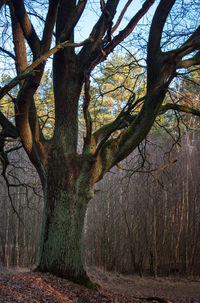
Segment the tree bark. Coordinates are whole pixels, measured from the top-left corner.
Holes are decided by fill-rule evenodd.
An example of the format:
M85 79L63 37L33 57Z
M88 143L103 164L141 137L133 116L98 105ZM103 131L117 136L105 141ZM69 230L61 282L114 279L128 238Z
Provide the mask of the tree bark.
M45 182L44 193L44 198L45 202L44 211L42 232L40 258L39 264L37 270L44 272L51 272L51 273L61 277L66 278L76 283L85 285L88 287L93 287L93 285L86 273L83 262L83 248L82 237L84 226L84 220L87 208L87 204L90 199L88 195L89 188L84 187L84 194L77 184L82 176L78 169L77 160L75 159L70 161L70 165L74 168L74 172L77 172L76 176L69 172L70 168L67 164L68 161L63 161L62 156L59 164L57 160L51 162ZM56 158L62 155L58 153Z

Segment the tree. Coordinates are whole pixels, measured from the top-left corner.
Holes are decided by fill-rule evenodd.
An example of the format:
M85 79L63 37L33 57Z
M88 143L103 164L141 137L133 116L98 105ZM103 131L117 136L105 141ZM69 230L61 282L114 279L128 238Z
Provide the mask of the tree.
M3 54L10 57L15 62L17 75L6 85L0 89L0 98L6 95L14 86L19 85L17 97L12 99L15 110L15 123L9 120L4 113L0 112L1 135L1 158L3 162L6 158L6 152L4 147L5 139L10 138L20 140L30 160L37 170L43 187L45 204L42 233L40 258L38 270L52 273L86 285L90 282L83 265L82 256L82 232L88 201L94 196L94 184L100 180L112 167L125 158L134 150L147 135L158 115L170 109L180 110L199 115L199 111L187 106L181 107L177 104L167 104L162 107L167 89L177 75L178 70L200 64L200 28L191 16L197 4L194 0L188 7L188 1L170 0L148 0L144 1L142 6L124 27L121 31L117 32L121 20L132 1L128 1L119 15L116 8L124 1L116 0L100 0L98 7L100 16L92 29L88 38L82 42L75 43L75 32L78 23L84 11L91 7L92 3L86 0L73 1L55 0L43 1L43 10L36 11L37 1L9 0L0 2L0 8L6 8L1 13L6 26L11 31L6 32L7 37L12 30L13 55L6 38L1 48ZM130 93L127 103L115 119L93 132L91 115L89 111L90 97L90 74L97 65L106 59L109 54L126 38L132 33L136 26L154 4L157 5L149 26L146 62L147 76L146 91L143 97L135 100L134 92ZM37 113L37 108L34 97L43 77L46 59L53 54L53 82L55 113L54 133L51 139L45 138ZM83 111L85 123L85 132L84 143L81 154L77 152L78 136L78 108L83 85L84 91ZM169 23L181 16L182 20L185 15L188 22L183 31L181 25ZM145 30L143 36L138 35L135 42L145 41L147 37ZM35 29L38 19L43 21L39 28ZM138 104L142 105L140 111L134 112ZM186 8L190 9L191 15L186 14ZM4 177L7 162L3 166ZM119 18L113 26L115 16ZM177 9L181 12L175 17ZM35 21L30 23L35 15ZM175 40L176 34L180 39ZM52 44L56 45L50 50ZM33 63L28 65L30 59Z

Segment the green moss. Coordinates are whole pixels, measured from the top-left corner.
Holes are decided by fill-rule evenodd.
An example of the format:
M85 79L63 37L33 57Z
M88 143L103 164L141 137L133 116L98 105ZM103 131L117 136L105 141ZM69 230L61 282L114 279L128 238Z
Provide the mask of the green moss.
M75 195L71 195L63 190L57 191L56 198L54 192L53 210L47 207L46 216L46 222L45 231L46 237L43 237L43 249L41 255L40 263L37 269L39 271L52 273L52 274L69 280L75 283L80 284L92 289L96 289L85 272L82 259L82 233L86 208L79 206L84 205L85 201L75 199ZM47 201L46 205L52 205Z

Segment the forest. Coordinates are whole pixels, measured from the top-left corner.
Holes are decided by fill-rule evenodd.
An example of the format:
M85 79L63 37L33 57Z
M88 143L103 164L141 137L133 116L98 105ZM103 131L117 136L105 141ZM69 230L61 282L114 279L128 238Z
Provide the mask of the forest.
M200 194L199 177L200 162L199 157L200 145L199 118L193 116L185 117L172 112L162 118L163 127L157 123L147 137L132 154L109 172L102 181L98 182L95 187L96 195L89 204L84 225L85 264L89 266L96 266L106 271L111 271L129 274L150 275L154 276L183 275L199 275L200 271L199 257L200 253L200 209L199 200ZM10 167L8 173L10 188L11 201L9 200L8 189L5 180L1 176L1 210L1 263L7 267L21 267L34 268L38 262L41 225L42 221L43 203L41 184L36 172L21 148L10 156ZM103 120L111 121L113 116L120 112L123 101L126 97L123 90L120 92L122 86L130 89L131 76L134 77L135 67L131 67L130 59L114 55L102 68L101 76L94 79L92 112L93 118L97 126L101 124ZM185 78L184 82L177 84L178 97L184 103L197 101L199 97L199 72L195 71ZM43 96L40 91L36 97L40 103L43 98L43 111L45 106L53 109L51 79L48 71L43 80ZM52 113L49 109L49 123L46 129L46 136L51 136ZM104 105L104 112L100 111L98 85L101 89L102 101ZM5 100L4 107L9 113L9 100ZM195 88L191 88L188 94L188 86L194 80ZM141 95L144 88L140 85L138 90ZM82 113L80 107L80 125L82 121ZM81 149L82 140L80 134L79 144ZM119 90L115 92L116 85Z
M24 280L49 282L48 274L97 290L99 285L94 278L104 273L130 276L159 278L164 277L180 277L198 279L200 274L200 172L200 110L199 106L200 86L200 13L198 0L141 0L136 1L108 0L67 0L0 0L0 206L0 270L8 273L12 270L31 270L32 274L23 276ZM160 302L171 302L156 297L153 292L146 300ZM126 297L126 301L116 298L112 302L135 302ZM94 298L79 302L96 302ZM63 302L72 302L69 295ZM2 280L6 286L9 275ZM144 300L142 293L137 299Z

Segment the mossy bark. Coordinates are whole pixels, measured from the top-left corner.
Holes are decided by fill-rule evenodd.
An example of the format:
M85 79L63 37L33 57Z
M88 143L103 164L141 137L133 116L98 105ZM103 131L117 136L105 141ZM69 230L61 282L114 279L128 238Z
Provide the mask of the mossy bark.
M57 178L52 176L51 181L47 186L45 193L45 200L43 224L41 242L41 248L39 264L36 270L43 272L49 272L57 276L65 278L79 284L82 284L92 289L93 285L86 273L83 262L83 249L82 236L84 225L84 221L88 200L87 195L79 197L76 192L71 192L71 189L67 189L64 183L62 187L60 182Z

